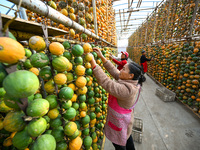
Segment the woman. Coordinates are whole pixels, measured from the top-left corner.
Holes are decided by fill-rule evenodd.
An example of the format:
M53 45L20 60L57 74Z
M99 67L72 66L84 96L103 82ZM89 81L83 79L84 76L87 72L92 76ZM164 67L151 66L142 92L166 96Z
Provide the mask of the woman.
M120 52L122 53L121 56L121 61L118 61L114 56L110 55L110 57L114 63L118 65L117 69L120 70L122 69L125 64L127 64L127 60L129 56L130 55L126 52Z
M102 60L104 66L109 73L114 77L116 81L110 79L103 71L100 66L99 67L93 57L91 64L93 69L93 73L97 80L100 85L109 93L108 104L108 111L107 118L105 126L105 134L108 139L112 142L116 150L135 150L133 140L131 135L134 117L133 115L134 111L135 104L137 103L138 98L136 95L142 83L141 67L134 63L126 64L120 72L109 60L108 60L103 56L101 52L98 48L92 49L97 53L98 57Z

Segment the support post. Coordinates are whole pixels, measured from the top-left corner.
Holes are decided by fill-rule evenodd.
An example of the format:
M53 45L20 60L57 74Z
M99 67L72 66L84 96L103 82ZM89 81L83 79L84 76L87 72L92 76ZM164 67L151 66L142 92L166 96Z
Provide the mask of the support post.
M152 36L153 35L152 40L153 44L155 41L155 35L156 23L156 19L157 11L157 7L158 3L156 3L155 14L154 23L153 28L153 32Z
M120 20L121 30L121 34L122 32L122 27L121 14L120 9L119 9Z
M98 30L97 23L96 10L96 0L92 0L93 11L94 21L95 34L98 35Z
M125 27L125 12L123 8L123 13L124 25L124 29Z
M147 16L147 22L145 34L145 45L146 43L147 36L148 26L148 21L149 13Z
M28 20L25 10L23 7L20 7L19 10L20 15L22 19L27 20Z
M195 6L193 14L192 21L190 26L189 37L192 37L192 32L194 24L194 20L195 20L198 6L199 0L195 0Z
M164 36L163 41L165 41L167 29L168 29L169 19L169 14L171 6L171 4L172 0L169 0L169 4L167 14L166 27L165 25Z

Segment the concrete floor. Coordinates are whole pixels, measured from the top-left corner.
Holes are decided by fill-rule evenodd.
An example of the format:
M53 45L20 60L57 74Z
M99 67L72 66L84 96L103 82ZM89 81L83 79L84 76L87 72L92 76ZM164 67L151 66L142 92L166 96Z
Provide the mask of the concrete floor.
M200 150L200 119L195 115L187 108L179 102L164 102L158 98L155 94L156 88L160 87L152 79L146 76L147 80L143 85L141 93L138 104L136 105L135 112L135 117L141 118L143 121L143 134L142 143L135 143L136 150ZM114 150L112 143L107 139L105 141L104 150Z

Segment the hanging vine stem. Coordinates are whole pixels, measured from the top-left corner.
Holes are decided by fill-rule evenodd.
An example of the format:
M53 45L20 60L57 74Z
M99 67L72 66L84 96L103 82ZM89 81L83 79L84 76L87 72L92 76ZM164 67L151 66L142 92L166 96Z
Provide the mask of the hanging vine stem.
M3 29L2 30L3 32L7 32L6 31L11 23L17 18L17 14L19 11L20 6L21 7L22 0L20 0L19 3L17 10L14 14L15 14L15 17L10 20L5 24Z

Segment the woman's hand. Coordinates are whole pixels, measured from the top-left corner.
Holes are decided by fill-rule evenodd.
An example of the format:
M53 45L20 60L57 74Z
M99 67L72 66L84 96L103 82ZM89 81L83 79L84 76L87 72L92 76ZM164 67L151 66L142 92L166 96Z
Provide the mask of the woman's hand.
M96 67L96 62L93 55L92 56L92 60L90 62L92 68L94 68L95 65Z
M96 52L98 57L101 58L101 59L103 63L104 64L107 60L102 54L101 50L97 48L93 48L93 51Z
M113 57L110 53L109 58L112 59L113 59Z
M100 58L104 57L102 54L101 50L97 48L93 48L93 51L96 52L98 57Z

